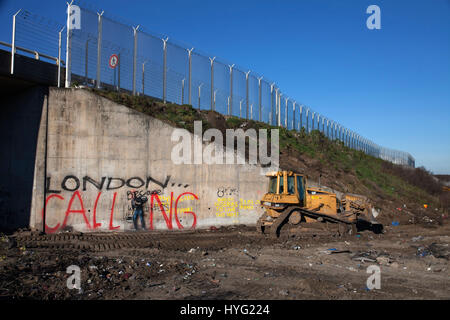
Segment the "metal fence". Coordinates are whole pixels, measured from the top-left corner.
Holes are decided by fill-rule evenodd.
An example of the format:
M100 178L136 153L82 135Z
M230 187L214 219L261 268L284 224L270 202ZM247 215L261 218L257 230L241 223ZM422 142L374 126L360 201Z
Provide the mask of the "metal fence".
M382 147L288 96L272 81L253 71L240 67L214 56L205 54L197 49L172 40L163 35L157 35L147 31L142 26L129 24L80 2L68 4L66 25L52 23L48 20L23 10L14 15L13 22L12 53L16 46L30 48L48 55L57 57L56 63L60 65L64 56L66 60L66 88L75 82L89 86L128 92L135 95L146 95L158 98L166 102L191 105L202 110L214 110L225 115L260 121L292 130L320 131L331 140L339 140L349 147L397 164L415 167L415 159L408 153Z

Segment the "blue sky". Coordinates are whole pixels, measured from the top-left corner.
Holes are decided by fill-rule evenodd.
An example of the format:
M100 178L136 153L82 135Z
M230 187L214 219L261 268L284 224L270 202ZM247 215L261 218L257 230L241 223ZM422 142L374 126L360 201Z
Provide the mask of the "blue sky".
M435 173L450 173L450 0L409 1L349 0L338 1L328 0L229 0L225 1L207 0L124 1L114 0L92 0L93 5L133 23L143 25L146 29L169 36L207 52L255 71L277 82L278 86L289 96L310 106L319 112L383 146L409 152L415 157L417 166L424 166ZM29 0L0 0L0 40L10 42L12 14L21 7L64 23L66 2L62 0L43 1ZM376 3L381 9L381 30L366 29L366 7Z

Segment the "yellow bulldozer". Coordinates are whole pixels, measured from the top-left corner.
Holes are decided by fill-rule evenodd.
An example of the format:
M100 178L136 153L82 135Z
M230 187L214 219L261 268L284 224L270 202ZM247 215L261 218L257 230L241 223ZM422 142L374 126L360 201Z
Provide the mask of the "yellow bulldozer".
M382 232L382 225L376 221L374 215L378 214L369 201L367 197L353 194L339 194L328 191L319 186L315 187L308 185L307 175L286 171L279 171L266 174L269 178L269 189L260 202L265 210L264 214L260 217L257 223L257 231L279 237L284 226L288 225L292 227L305 228L310 227L329 230L335 229L340 235L356 233L359 228L372 230L377 233Z

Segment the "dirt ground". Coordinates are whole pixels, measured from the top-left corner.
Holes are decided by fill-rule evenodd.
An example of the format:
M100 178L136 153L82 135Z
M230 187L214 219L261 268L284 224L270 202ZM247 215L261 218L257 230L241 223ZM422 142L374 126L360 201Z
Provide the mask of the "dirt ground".
M27 231L21 231L9 236L2 236L0 243L0 299L211 299L450 299L449 257L450 228L447 222L443 225L385 225L384 234L377 234L367 231L341 237L318 230L306 231L286 230L285 236L276 240L256 233L255 227L240 226L189 232L142 232L114 234L84 234L68 232L56 235L41 235ZM81 290L68 290L66 283L69 276L65 269L71 265L78 265L81 270ZM381 288L370 290L367 286L367 268L371 265L378 265L381 271Z

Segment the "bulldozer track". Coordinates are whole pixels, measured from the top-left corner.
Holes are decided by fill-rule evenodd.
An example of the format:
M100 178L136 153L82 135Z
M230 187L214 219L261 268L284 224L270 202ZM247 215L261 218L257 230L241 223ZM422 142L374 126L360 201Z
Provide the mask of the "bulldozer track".
M164 248L187 249L194 247L199 244L195 241L185 239L181 242L176 239L175 235L164 235L164 239L160 241L160 235L156 233L140 233L138 234L111 234L107 235L91 234L79 234L75 235L71 234L41 235L16 235L15 240L18 247L24 247L28 249L59 249L96 251L96 252L127 248Z

